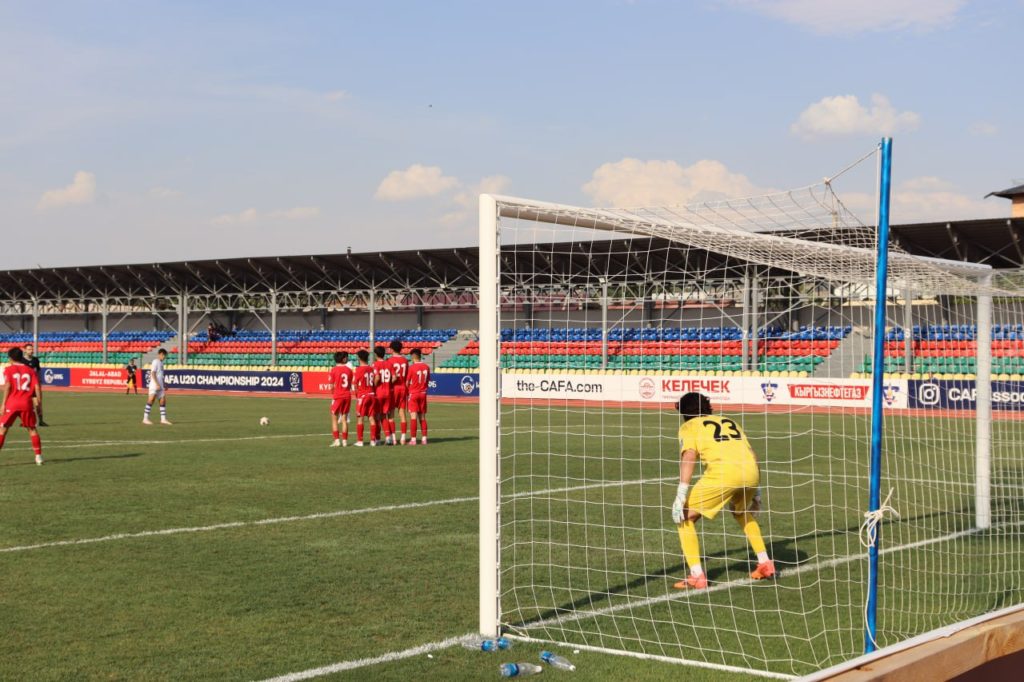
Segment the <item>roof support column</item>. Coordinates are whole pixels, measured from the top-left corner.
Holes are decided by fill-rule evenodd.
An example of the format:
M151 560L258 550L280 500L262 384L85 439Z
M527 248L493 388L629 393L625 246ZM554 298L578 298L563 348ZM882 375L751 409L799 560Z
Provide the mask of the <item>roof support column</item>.
M601 278L601 364L602 370L607 370L609 350L608 343L609 339L608 316L609 305L608 288L608 283L605 278Z
M32 303L32 328L33 346L36 353L40 352L39 345L39 302L37 298L33 298Z
M376 290L371 288L369 295L368 311L369 313L369 352L372 354L376 344L375 333L376 294Z
M270 305L271 323L270 327L271 337L271 366L276 367L278 363L278 345L277 341L278 331L278 299L276 290L271 290L270 295Z
M912 307L913 303L913 292L908 289L904 290L904 317L903 321L904 337L904 371L908 373L913 372L913 311Z
M187 293L181 292L179 299L179 327L178 331L179 339L179 347L178 360L179 364L184 366L188 364L188 319L189 315Z
M751 339L751 308L750 304L751 292L751 280L748 266L744 271L743 279L741 336L742 343L741 362L741 370L746 371L751 370L750 337Z
M751 369L755 372L760 371L759 327L759 303L760 291L758 275L758 268L754 266L752 275L750 279L751 295L750 335L751 355Z
M108 325L109 303L107 298L102 299L101 316L101 329L102 351L102 364L108 364L108 338L109 334Z

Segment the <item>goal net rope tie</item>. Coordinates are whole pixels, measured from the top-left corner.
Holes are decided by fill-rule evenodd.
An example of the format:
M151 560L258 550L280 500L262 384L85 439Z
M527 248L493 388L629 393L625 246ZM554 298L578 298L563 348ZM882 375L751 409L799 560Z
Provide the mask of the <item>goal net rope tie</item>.
M864 521L860 528L861 544L867 549L876 546L878 527L887 513L891 514L896 518L901 517L896 509L889 504L895 488L891 488L887 496L881 505L877 510L864 512Z

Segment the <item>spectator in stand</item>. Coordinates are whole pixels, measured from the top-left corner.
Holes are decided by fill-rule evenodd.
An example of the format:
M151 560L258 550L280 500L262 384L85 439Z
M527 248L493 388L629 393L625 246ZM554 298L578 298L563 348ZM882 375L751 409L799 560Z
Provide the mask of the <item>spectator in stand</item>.
M42 379L40 359L34 355L34 344L27 344L23 350L23 358L22 362L33 370L41 383ZM41 401L33 397L33 403L37 418L38 426L42 427L49 426L43 418Z
M214 323L210 322L207 329L207 333L209 341L218 341L221 337L220 333Z

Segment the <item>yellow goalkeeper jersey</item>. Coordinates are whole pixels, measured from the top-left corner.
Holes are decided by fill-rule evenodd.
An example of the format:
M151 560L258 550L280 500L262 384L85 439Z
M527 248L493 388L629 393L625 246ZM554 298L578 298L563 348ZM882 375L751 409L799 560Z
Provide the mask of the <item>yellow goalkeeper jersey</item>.
M719 476L757 471L756 457L745 434L735 421L726 417L708 415L687 420L680 428L678 433L681 451L694 450L706 467L705 476L712 474Z

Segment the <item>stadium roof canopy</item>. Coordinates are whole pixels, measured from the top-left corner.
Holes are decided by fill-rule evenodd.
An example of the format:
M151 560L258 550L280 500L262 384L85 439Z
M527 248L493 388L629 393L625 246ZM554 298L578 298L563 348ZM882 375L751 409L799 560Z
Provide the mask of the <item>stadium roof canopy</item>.
M442 291L468 291L476 288L478 253L475 246L391 252L243 258L146 264L51 268L0 272L0 294L6 313L31 301L122 301L178 297L183 294L223 299L222 308L244 306L243 297L264 295L273 292L295 292L301 294L344 292L403 292L415 294ZM1024 268L1024 218L1009 218L898 225L891 228L896 244L911 254L964 262L984 263L997 269ZM684 257L686 250L661 239L610 240L577 249L570 243L532 247L537 263L566 277L589 281L608 272L642 275L646 268L657 267L636 254L655 253L660 258ZM523 245L516 246L516 258L524 257Z

